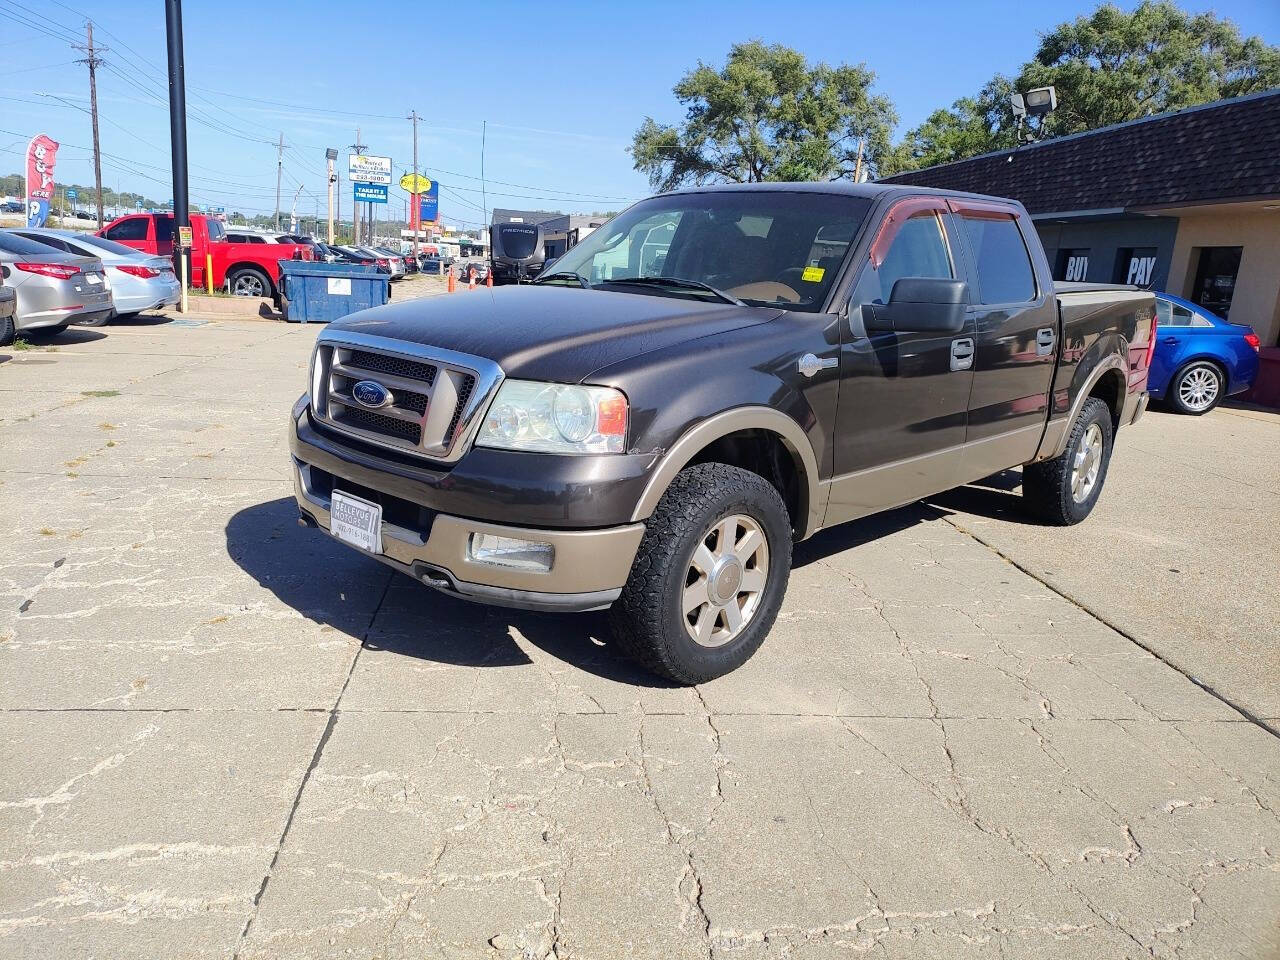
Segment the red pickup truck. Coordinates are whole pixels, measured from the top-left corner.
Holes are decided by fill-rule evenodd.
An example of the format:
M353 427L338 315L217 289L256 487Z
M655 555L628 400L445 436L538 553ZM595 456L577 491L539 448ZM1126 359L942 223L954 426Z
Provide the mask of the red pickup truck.
M227 241L225 229L220 221L201 214L190 214L192 231L191 286L205 287L206 254L211 258L213 287L227 289L234 295L278 298L281 273L279 261L293 259L313 260L314 256L311 245L292 243L233 243ZM139 213L118 218L98 231L98 235L151 254L173 256L173 214Z

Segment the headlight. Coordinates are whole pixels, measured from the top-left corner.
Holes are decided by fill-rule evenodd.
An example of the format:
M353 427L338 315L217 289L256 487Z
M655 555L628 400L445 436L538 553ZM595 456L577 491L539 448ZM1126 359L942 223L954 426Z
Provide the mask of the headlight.
M476 441L477 446L517 450L558 453L621 453L625 449L628 408L626 397L615 389L596 386L579 386L510 380L503 383L487 414Z

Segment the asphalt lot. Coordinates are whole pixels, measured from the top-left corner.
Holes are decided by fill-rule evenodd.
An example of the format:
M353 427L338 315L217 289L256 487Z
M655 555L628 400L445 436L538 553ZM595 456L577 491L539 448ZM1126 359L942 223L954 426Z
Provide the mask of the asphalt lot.
M1280 738L1263 726L1280 727L1277 554L1280 418L1226 410L1195 421L1155 413L1122 434L1101 506L1088 523L1068 531L1026 525L1009 507L1013 475L833 531L804 544L774 635L742 671L696 689L667 688L613 656L600 617L517 614L450 601L295 523L283 430L317 329L270 323L179 321L68 331L53 350L0 351L0 917L2 957L662 957L1060 957L1280 957Z

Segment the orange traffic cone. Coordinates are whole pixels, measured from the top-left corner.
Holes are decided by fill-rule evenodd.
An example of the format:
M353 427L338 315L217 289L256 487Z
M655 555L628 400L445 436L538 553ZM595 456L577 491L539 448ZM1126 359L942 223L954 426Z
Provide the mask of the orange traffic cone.
M485 286L491 288L493 285L493 280L491 271L486 274Z
M474 290L476 286L475 279L475 275L474 271L468 270L468 285L467 287L468 291Z
M453 293L456 289L456 283L453 266L448 268L447 279L447 293Z

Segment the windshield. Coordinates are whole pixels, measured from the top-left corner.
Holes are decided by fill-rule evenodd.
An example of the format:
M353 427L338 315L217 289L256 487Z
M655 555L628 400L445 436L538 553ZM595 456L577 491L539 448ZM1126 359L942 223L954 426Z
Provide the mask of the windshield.
M562 255L542 282L554 282L557 274L577 274L593 286L661 295L678 295L707 299L716 297L712 291L625 283L628 279L656 277L678 278L707 285L749 304L779 306L812 313L820 309L871 203L865 198L829 193L742 190L659 196L637 203Z

